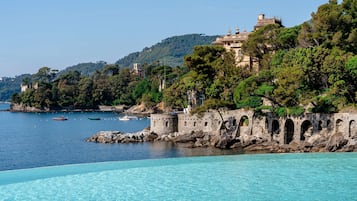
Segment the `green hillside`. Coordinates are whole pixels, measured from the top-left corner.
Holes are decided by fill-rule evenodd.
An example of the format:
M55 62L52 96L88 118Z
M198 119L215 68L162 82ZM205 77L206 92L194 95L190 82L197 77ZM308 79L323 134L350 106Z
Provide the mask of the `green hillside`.
M97 70L99 70L103 68L107 63L103 61L99 61L95 63L91 62L85 63L79 63L79 64L68 67L65 69L59 72L58 75L59 76L63 74L65 74L71 71L76 71L80 72L81 75L88 76L92 74Z
M0 82L0 101L9 101L11 98L12 94L17 93L19 93L21 89L20 86L22 82L23 79L27 77L31 77L31 75L29 74L24 74L22 75L14 77L16 78L11 78L3 77Z
M152 63L156 61L162 62L166 65L174 67L178 66L182 66L184 56L192 53L193 47L197 45L205 45L210 44L219 36L207 36L200 34L186 34L188 35L176 36L165 39L158 43L148 48L148 47L144 48L141 52L136 52L132 53L117 61L116 64L123 67L128 67L135 63L142 63L140 64L148 63Z
M122 67L128 67L135 63L147 63L149 64L156 61L162 61L166 65L174 67L182 65L184 56L192 53L193 47L197 45L201 45L210 44L214 41L217 36L207 36L200 34L186 34L188 35L176 36L165 39L149 48L144 48L143 51L139 52L132 53L117 61L116 64ZM103 61L94 62L80 63L66 68L62 71L58 72L57 77L67 74L74 71L78 71L82 76L91 76L94 72L103 70L103 67L108 64ZM24 76L31 77L31 75L22 75L15 78L4 78L0 83L0 101L5 101L10 100L12 94L20 92L20 86Z

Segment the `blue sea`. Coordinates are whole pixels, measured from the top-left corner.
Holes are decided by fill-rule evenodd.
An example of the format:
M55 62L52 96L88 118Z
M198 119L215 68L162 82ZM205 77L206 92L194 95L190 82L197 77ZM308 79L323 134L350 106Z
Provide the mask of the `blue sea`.
M108 112L90 112L58 113L24 113L0 112L0 170L20 169L47 166L110 161L136 160L141 159L164 158L198 155L211 155L232 154L231 152L223 150L212 150L192 149L181 147L175 147L169 144L162 143L162 144L141 143L133 144L104 144L85 142L86 138L90 137L99 131L108 130L113 130L125 132L137 132L149 126L150 118L139 118L138 120L122 121L119 120L120 114ZM66 121L54 121L53 118L63 116L69 119ZM0 110L9 108L9 104L0 104ZM87 118L100 117L101 120L90 120Z
M149 143L127 144L106 144L86 143L85 139L101 130L118 130L128 132L135 132L149 126L149 119L145 118L128 121L119 121L119 114L111 113L20 113L0 112L0 200L327 200L357 200L357 153L318 153L296 154L235 154L224 150L192 149L173 146L169 144L153 144ZM65 116L68 121L53 121L52 117ZM89 120L88 117L101 117L98 121ZM0 109L8 107L0 104Z

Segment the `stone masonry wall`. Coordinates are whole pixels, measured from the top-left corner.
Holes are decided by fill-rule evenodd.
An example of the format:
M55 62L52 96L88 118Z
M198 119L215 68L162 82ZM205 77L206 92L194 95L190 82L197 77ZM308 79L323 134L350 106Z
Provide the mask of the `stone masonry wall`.
M209 132L217 132L223 126L233 126L237 127L237 131L236 136L240 138L243 143L246 141L273 142L280 144L286 144L306 142L312 143L321 136L327 138L332 135L337 133L341 133L345 139L357 139L357 114L347 113L325 114L309 113L296 117L289 116L282 118L277 117L271 114L264 116L255 117L253 111L247 110L233 110L229 111L212 111L200 115L178 114L151 114L151 131L159 135L177 132L180 134L186 134L198 131Z
M150 118L150 131L160 135L165 134L177 132L177 125L178 127L177 119L177 115L175 114L152 114Z

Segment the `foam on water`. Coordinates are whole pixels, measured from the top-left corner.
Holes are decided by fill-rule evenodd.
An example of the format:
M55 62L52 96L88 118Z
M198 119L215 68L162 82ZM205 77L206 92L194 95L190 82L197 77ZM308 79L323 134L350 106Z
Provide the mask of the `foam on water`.
M342 153L336 154L327 153L323 154L278 154L246 155L203 157L195 157L114 162L62 166L0 172L0 200L356 200L357 190L357 153Z

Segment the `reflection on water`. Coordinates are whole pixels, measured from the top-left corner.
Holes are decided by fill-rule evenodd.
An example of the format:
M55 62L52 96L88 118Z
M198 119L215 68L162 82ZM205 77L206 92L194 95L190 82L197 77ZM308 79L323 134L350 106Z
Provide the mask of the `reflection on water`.
M150 155L154 158L162 158L162 157L167 155L167 151L170 150L172 157L193 156L207 156L224 155L228 155L241 154L244 152L240 149L221 149L210 147L204 147L192 148L188 146L190 145L184 144L175 144L171 142L155 142L150 145Z

